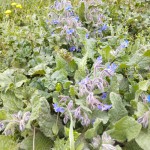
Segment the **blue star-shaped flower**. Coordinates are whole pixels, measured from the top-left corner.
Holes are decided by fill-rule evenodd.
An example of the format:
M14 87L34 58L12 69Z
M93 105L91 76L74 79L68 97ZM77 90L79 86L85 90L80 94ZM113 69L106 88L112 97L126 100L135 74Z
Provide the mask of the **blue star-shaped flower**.
M65 111L63 107L59 107L55 102L53 105L55 112L59 112L63 113Z
M68 29L67 28L66 33L70 35L74 33L74 29Z

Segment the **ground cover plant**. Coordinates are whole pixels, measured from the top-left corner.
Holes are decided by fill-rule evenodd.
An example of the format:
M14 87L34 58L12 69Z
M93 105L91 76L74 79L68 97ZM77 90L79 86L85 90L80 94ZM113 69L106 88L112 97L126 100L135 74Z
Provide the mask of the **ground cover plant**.
M150 12L150 4L148 0L76 0L69 1L65 0L38 0L14 1L8 0L4 1L0 0L0 150L67 150L150 150L149 144L150 138L150 77L150 24L149 20Z

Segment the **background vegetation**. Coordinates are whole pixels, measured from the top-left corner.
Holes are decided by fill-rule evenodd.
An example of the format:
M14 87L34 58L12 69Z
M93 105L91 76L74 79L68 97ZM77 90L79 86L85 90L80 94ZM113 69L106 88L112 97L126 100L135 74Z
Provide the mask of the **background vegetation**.
M89 150L93 149L98 150L150 150L149 144L150 138L150 126L149 119L150 113L149 109L150 105L150 33L150 24L149 20L150 12L150 4L149 0L92 0L83 1L77 0L72 1L28 0L4 1L0 0L0 134L0 149L5 150L47 150L51 149L56 150Z

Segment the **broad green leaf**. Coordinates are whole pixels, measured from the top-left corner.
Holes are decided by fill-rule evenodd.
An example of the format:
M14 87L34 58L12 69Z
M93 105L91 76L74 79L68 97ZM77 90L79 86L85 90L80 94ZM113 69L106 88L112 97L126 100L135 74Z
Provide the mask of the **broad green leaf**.
M84 46L86 51L88 55L88 58L92 58L90 59L94 60L94 54L96 53L95 48L96 44L96 40L92 38L88 39L86 39L85 44Z
M143 91L147 91L147 90L150 85L150 80L146 80L139 82L139 89Z
M141 125L131 117L127 116L124 117L117 122L116 123L112 129L112 130L109 131L111 136L111 137L120 142L123 142L127 140L128 141L130 141L135 138L139 135L141 129Z
M0 109L0 120L6 120L7 118L7 114L6 110L2 109Z
M86 75L86 70L87 66L86 68L87 60L87 56L88 58L87 54L87 52L82 59L76 58L75 57L75 62L76 62L78 66L78 70L75 72L75 76L74 77L76 81L77 82L83 79Z
M91 117L93 120L96 119L102 120L100 121L104 124L106 124L109 120L108 112L104 111L97 110L93 110L91 116Z
M48 138L44 136L44 134L38 131L36 131L35 138L35 150L50 150L50 149L52 146L52 141ZM24 150L33 150L33 136L29 136L23 140L20 144L20 148Z
M111 58L112 57L110 53L111 49L111 47L107 45L108 46L104 46L106 47L102 48L102 50L99 50L99 52L105 60L109 62L109 61Z
M18 148L17 144L11 137L3 135L0 135L0 149L3 150L17 150Z
M99 124L100 126L101 120L98 118L97 118L93 125L93 128L88 129L85 133L85 137L86 139L90 139L96 136L97 135L97 131L99 128Z
M113 76L111 81L110 86L111 90L110 88L111 92L119 93L119 91L121 87L120 86L123 79L123 76L120 74L116 74L116 76Z
M63 82L65 79L65 82L68 78L67 77L68 74L66 70L65 69L61 69L56 71L51 75L51 79L53 80L57 80L57 82Z
M109 110L109 114L110 122L113 123L114 123L123 117L127 115L127 110L125 108L124 103L123 105L122 100L120 96L121 95L119 95L115 93L111 92L110 95L110 100L112 104L112 107L110 111Z
M33 68L32 68L28 71L28 75L34 76L35 75L44 75L46 72L46 68L44 64L40 64L38 65Z
M148 133L145 131L141 131L137 138L135 140L142 149L143 150L150 150L150 144L149 146L150 137L149 133Z
M122 150L144 150L141 148L140 147L135 140L133 140L127 143L126 144L124 149Z
M4 73L0 73L0 90L4 90L6 91L10 88L11 88L12 85L13 87L13 77L12 76L8 76Z
M81 1L79 8L79 18L82 20L80 21L85 21L85 3Z
M40 127L40 129L44 134L45 136L49 137L53 137L52 129L53 125L55 122L50 113L50 107L47 101L44 97L40 97L40 96L36 94L35 93L31 99L32 111L30 119L29 123L30 121L30 124L33 120L37 120L38 123Z
M4 109L8 110L10 113L15 113L23 109L23 101L17 98L13 92L11 91L7 91L6 93L2 92L4 93L1 93L1 98L3 102Z
M15 75L15 85L17 88L22 86L22 84L27 82L29 80L26 78L27 77L23 75L18 73L18 74Z
M138 102L137 105L137 112L136 110L135 114L137 117L141 117L144 113L148 111L149 109L148 105L145 104L141 102Z
M53 146L52 150L70 150L69 144L69 140L61 139L60 140L57 136L57 138L54 142L54 148Z

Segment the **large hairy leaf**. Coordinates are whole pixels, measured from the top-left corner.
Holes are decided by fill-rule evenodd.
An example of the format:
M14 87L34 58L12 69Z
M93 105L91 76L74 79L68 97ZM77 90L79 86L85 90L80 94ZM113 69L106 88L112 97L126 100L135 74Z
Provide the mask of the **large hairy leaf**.
M0 149L3 150L17 150L18 148L17 149L17 144L11 137L3 135L0 135Z
M18 99L12 91L7 91L6 93L2 92L4 93L1 93L1 98L3 102L4 108L10 112L13 113L19 112L17 111L22 110L23 106L23 101L19 99Z
M140 132L141 128L141 125L131 117L127 116L124 117L117 122L116 123L112 129L112 130L109 131L111 136L111 137L120 142L124 142L125 140L130 141L135 138L137 137Z
M34 120L38 120L37 121L40 127L40 129L45 135L45 136L49 137L53 137L52 129L51 131L54 121L54 117L53 119L50 113L50 107L47 101L44 97L40 97L40 95L34 94L32 98L31 97L32 110L31 119L30 117L30 122Z
M110 92L110 99L112 104L112 108L109 112L110 122L113 123L114 123L123 117L127 115L127 110L125 108L124 103L123 105L122 100L120 96L120 95L117 94L112 92L111 94Z
M138 137L135 139L139 146L144 150L150 150L149 141L150 141L150 137L149 133L145 132L146 131L141 131Z
M34 142L35 150L50 150L50 149L52 145L52 141L48 138L44 136L45 135L40 132L38 130L35 135L35 140ZM20 148L24 150L33 150L33 136L29 136L23 140L20 144Z

